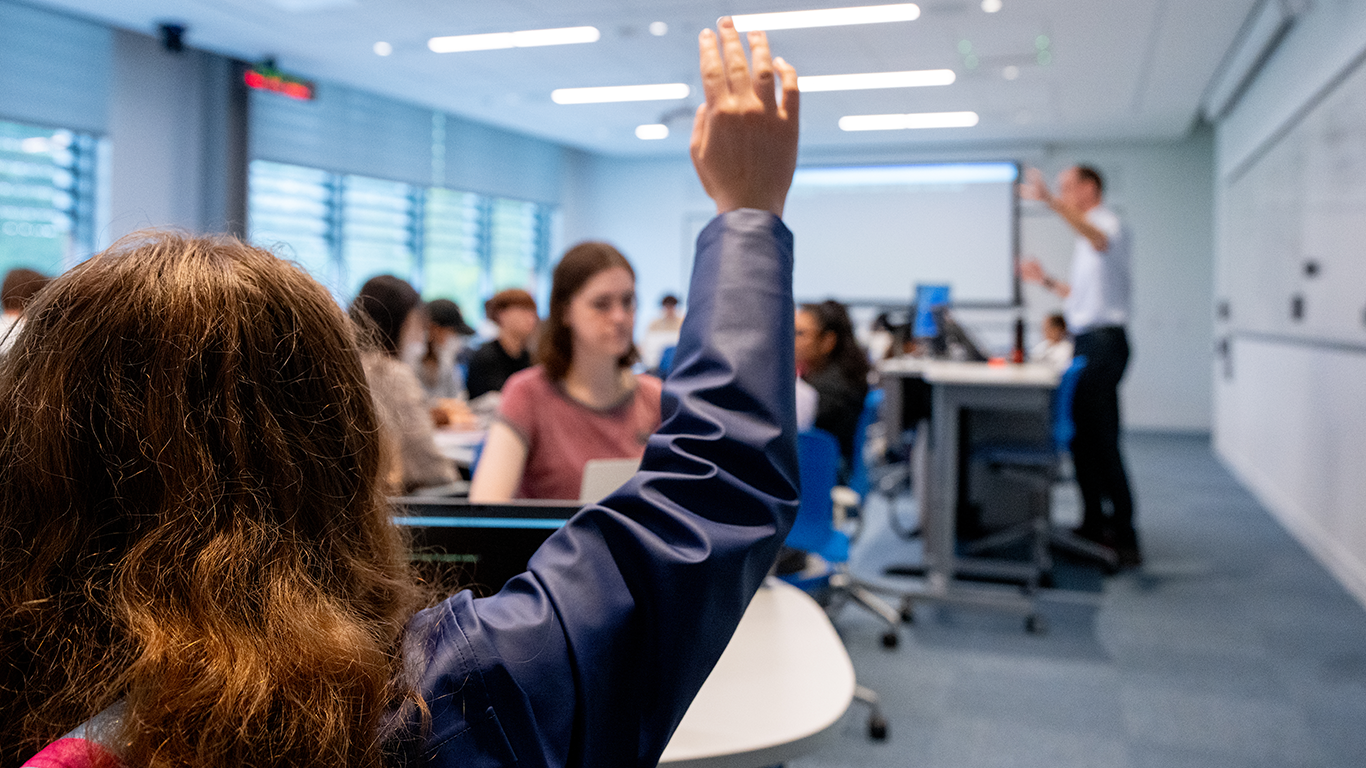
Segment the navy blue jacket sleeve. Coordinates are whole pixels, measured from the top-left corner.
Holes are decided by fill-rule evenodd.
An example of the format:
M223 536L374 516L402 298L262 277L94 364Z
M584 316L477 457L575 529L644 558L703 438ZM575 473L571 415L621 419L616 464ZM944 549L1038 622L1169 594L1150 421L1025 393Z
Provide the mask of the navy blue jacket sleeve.
M762 211L740 210L718 217L701 233L674 372L664 384L662 425L648 443L639 473L617 493L580 511L537 550L526 571L493 596L477 600L462 592L415 618L409 652L432 716L420 762L430 765L612 766L655 765L674 729L724 649L790 527L798 501L795 431L791 234L777 217Z

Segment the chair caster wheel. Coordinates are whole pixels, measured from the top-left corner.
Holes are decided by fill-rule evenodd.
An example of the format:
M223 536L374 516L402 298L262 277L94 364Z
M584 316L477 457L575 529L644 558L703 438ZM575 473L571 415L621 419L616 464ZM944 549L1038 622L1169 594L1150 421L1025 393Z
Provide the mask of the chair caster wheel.
M899 643L899 635L894 631L888 631L882 635L881 641L884 648L891 649L895 649Z
M908 624L915 624L915 618L913 608L911 605L903 605L900 610L900 617L902 622Z
M1025 629L1027 633L1036 635L1047 633L1047 624L1045 620L1042 616L1035 614L1031 614L1025 618Z
M883 718L874 716L870 718L868 725L868 733L870 738L877 741L885 741L888 736L888 728L886 720Z

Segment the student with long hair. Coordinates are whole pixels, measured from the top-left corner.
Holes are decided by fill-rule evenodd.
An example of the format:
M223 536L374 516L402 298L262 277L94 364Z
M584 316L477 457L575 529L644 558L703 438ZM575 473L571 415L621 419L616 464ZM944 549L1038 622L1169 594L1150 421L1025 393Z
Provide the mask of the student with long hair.
M649 437L660 423L661 381L653 376L632 374L631 365L639 359L632 339L635 319L635 272L624 256L608 243L588 242L571 247L557 265L553 274L549 311L537 349L537 365L510 377L503 388L498 420L491 428L469 491L472 502L499 502L514 498L577 499L584 467L592 459L639 458Z
M795 314L795 349L799 375L816 390L818 396L815 426L832 434L837 438L846 467L852 461L856 429L868 390L867 378L871 368L866 355L857 342L848 313L843 304L830 300L816 304L803 304Z
M42 295L0 375L0 748L4 762L57 768L195 766L654 765L767 572L797 506L791 314L792 239L779 218L797 155L797 80L790 65L771 61L763 34L750 32L753 74L729 19L699 38L706 102L699 110L692 146L695 166L720 215L701 233L676 372L664 391L664 421L646 449L640 473L620 491L574 515L497 595L477 600L464 590L426 609L381 490L382 449L355 328L322 288L293 266L240 242L150 234L125 241L63 275ZM781 72L782 101L775 96L774 70Z
M463 405L449 400L428 401L415 369L428 347L426 332L427 316L419 294L406 281L391 275L378 275L365 282L350 307L350 317L367 332L371 342L360 356L376 406L382 438L389 443L388 462L385 473L388 490L399 493L447 487L458 478L454 463L440 454L434 441L433 428L438 423L447 423L464 411Z

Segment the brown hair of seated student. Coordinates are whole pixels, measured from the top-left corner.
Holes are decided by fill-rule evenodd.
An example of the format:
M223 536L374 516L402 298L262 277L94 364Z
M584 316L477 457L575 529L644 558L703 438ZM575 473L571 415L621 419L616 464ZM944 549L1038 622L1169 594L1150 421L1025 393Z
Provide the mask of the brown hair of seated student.
M588 281L598 274L613 268L625 268L634 281L636 275L628 260L614 247L607 243L589 241L576 245L568 250L554 269L548 315L542 326L536 362L542 366L551 380L560 381L567 375L573 361L573 338L566 317L570 303ZM618 367L628 367L640 359L638 351L633 344L628 352L618 359Z
M399 670L402 628L424 600L381 491L376 417L357 352L357 331L326 291L294 266L236 240L191 238L154 232L129 237L56 279L35 305L13 351L0 365L0 673L0 757L11 766L113 704L124 702L119 757L128 766L380 766L383 715L396 705L426 710Z

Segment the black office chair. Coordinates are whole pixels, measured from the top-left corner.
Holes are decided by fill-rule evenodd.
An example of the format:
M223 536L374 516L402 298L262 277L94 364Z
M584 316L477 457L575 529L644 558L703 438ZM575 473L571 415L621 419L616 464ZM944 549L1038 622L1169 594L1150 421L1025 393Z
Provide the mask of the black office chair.
M984 446L975 452L974 457L985 463L990 470L1025 485L1031 496L1031 517L1024 522L978 540L966 548L965 554L978 554L1026 542L1031 543L1031 568L1026 589L1052 585L1052 548L1056 547L1100 563L1110 574L1116 571L1118 563L1115 551L1052 524L1050 512L1050 497L1052 486L1066 478L1062 475L1063 459L1069 451L1075 428L1072 416L1072 405L1078 381L1086 364L1086 356L1077 356L1062 377L1053 397L1050 442L1042 444Z

